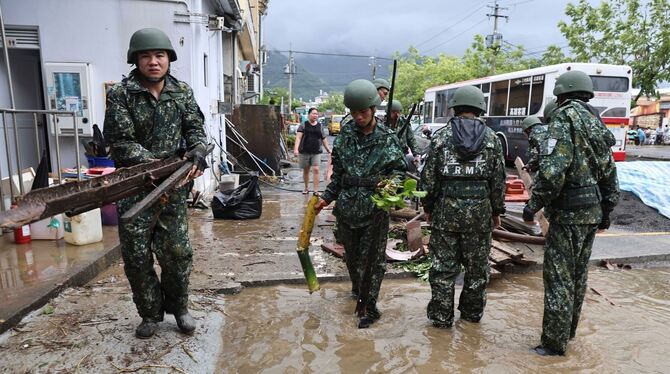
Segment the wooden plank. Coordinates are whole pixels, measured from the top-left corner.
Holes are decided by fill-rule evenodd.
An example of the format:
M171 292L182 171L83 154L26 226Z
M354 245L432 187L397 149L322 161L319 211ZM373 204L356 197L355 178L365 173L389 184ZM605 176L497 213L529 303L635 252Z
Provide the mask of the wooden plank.
M321 246L322 250L335 256L339 258L343 258L344 256L344 248L342 245L335 243L323 243Z
M512 259L513 263L517 265L525 266L529 266L537 264L537 262L533 260L528 259L524 257L518 257L520 258L516 258Z
M503 265L512 262L512 258L508 255L505 253L494 247L492 247L489 253L489 259L497 265Z
M518 156L515 160L515 165L519 176L523 181L530 194L532 194L532 189L533 183L532 178L528 172L523 169L524 163ZM545 217L542 210L536 214L536 218L539 222L544 237L546 237L549 226L549 222Z
M502 242L493 239L492 243L493 247L504 253L512 258L517 258L522 257L522 253L506 244Z
M490 279L498 279L502 278L502 272L492 267L490 270Z

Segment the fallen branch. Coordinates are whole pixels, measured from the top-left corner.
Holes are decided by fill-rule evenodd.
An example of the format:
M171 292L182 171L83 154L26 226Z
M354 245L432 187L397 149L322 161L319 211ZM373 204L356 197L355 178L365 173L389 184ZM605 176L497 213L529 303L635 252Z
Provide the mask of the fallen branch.
M89 357L92 353L90 353L81 358L76 366L74 371L75 373L78 372L80 366L85 359Z
M591 290L596 294L602 297L609 303L613 306L615 306L617 305L613 302L606 296L601 292L593 287L590 287Z
M175 366L171 365L148 364L140 366L136 368L123 368L118 366L111 362L110 364L121 373L125 373L136 372L144 369L155 368L160 368L171 369L183 374L187 374L185 371Z
M184 352L196 363L198 363L198 362L194 357L192 353L185 347L184 343L182 343L181 347Z

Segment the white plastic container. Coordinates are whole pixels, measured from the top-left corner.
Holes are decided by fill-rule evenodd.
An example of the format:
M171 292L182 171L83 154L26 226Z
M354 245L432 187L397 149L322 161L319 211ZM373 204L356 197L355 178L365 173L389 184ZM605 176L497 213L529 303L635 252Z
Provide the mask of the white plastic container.
M64 227L63 216L60 214L55 216L38 221L30 224L31 238L33 240L56 240L64 238Z
M71 217L64 216L64 240L68 243L76 245L84 245L101 241L103 238L100 208L96 208L96 209Z
M234 189L238 187L239 185L239 174L228 174L224 175L221 175L220 178L219 187L219 191L224 191Z

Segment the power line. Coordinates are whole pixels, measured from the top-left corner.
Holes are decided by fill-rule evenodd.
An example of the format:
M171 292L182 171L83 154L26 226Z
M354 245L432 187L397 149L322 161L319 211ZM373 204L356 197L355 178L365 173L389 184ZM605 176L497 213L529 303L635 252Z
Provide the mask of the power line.
M318 52L308 51L274 50L282 53L292 53L312 55L329 56L345 57L366 58L375 57L376 59L392 61L394 60L392 58L372 56L368 55L345 54L341 53L334 53Z
M422 45L440 36L445 32L450 29L461 23L478 12L480 9L484 7L487 1L488 0L485 0L482 4L470 13L464 17L462 18L457 22L449 26L435 34L433 36L426 40L414 46L417 48Z
M470 27L453 36L453 37L441 43L440 43L429 49L424 51L424 53L426 53L433 50L458 38L458 37L476 27L481 25L481 23L475 23Z

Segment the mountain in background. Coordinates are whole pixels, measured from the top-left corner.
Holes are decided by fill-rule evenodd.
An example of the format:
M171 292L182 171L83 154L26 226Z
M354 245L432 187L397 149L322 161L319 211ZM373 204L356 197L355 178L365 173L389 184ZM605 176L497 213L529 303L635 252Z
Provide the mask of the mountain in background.
M294 97L301 97L305 100L311 100L319 94L319 90L330 92L343 92L347 84L354 79L371 79L371 73L370 58L311 55L294 53L297 71L293 81ZM264 88L269 89L276 87L288 88L288 78L284 71L284 67L288 62L288 55L275 51L269 51L268 62L264 67ZM376 76L386 78L390 77L390 61L384 60L377 60L377 66Z

